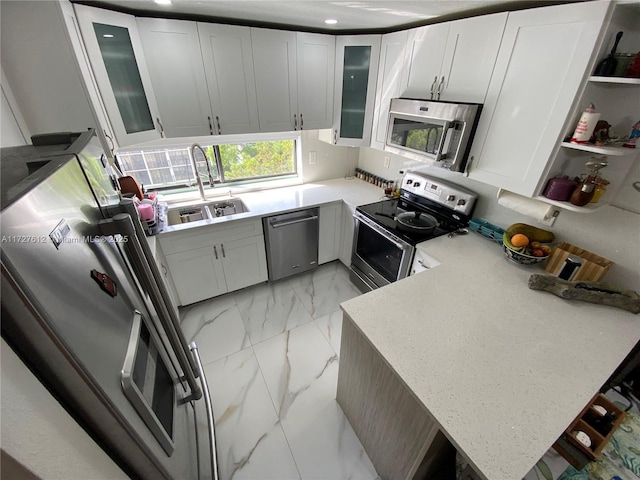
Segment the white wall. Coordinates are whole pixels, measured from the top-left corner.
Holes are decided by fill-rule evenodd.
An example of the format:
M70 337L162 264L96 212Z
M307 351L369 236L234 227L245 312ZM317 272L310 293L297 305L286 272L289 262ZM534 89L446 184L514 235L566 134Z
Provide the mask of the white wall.
M348 175L352 175L358 161L358 149L353 147L348 147L336 146L317 139L319 131L302 130L302 172L303 182L307 183L343 177ZM316 164L309 164L309 156L310 152L316 152Z
M0 58L2 69L8 80L29 130L33 134L61 131L80 131L96 126L66 34L66 29L56 1L34 1L2 0L0 4Z
M632 183L640 180L640 162L636 162L634 166L613 202L614 206L607 206L593 213L579 213L562 210L553 227L547 227L538 223L533 219L499 205L496 198L498 188L467 178L461 174L447 171L443 169L426 167L419 162L408 161L402 157L370 148L360 148L359 154L358 167L382 177L394 178L401 168L418 168L428 174L461 185L478 193L480 197L472 215L503 227L519 222L526 223L553 231L558 241L565 241L611 260L614 264L603 280L640 293L640 193L633 188ZM384 167L384 158L389 156L390 162L389 169ZM486 248L492 248L490 241Z
M9 147L22 145L26 145L26 140L22 134L5 94L4 85L2 87L2 95L0 111L0 147Z
M67 413L27 368L3 339L0 345L2 386L1 393L2 422L1 427L1 449L43 480L128 479L123 472Z

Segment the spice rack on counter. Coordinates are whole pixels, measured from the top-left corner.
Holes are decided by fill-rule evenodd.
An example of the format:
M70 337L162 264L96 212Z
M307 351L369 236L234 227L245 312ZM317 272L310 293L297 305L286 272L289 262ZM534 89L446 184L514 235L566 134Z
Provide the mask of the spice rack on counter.
M355 174L356 178L363 180L385 190L389 189L393 192L394 185L394 181L377 176L360 168L355 168Z

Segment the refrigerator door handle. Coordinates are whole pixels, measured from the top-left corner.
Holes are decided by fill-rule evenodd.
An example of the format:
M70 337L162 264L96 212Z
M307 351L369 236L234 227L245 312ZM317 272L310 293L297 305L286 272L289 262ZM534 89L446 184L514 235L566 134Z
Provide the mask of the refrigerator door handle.
M115 210L111 214L113 215L117 213L128 213L133 221L133 225L143 251L146 262L150 269L152 274L152 280L159 290L168 314L169 319L180 338L182 347L193 371L197 372L196 365L190 352L185 338L184 338L180 324L178 313L169 299L171 298L165 283L162 280L162 275L154 259L154 257L145 238L145 233L141 224L138 218L138 212L135 203L130 199L123 199L120 204L115 206Z
M136 269L141 275L140 281L146 291L149 295L153 304L156 309L161 323L191 391L189 395L180 400L180 404L193 400L199 400L202 396L202 391L196 379L197 368L192 356L187 354L186 349L187 345L181 330L177 329L171 320L167 306L155 281L149 264L146 260L143 249L137 237L133 221L130 215L126 213L115 214L111 219L101 221L100 224L103 234L108 235L120 234L127 238L125 246L131 261Z
M191 342L189 346L195 360L199 373L199 377L202 387L206 410L208 431L210 446L210 450L211 454L210 458L212 473L212 480L219 480L218 472L217 451L216 446L215 429L213 409L210 394L206 377L203 369L196 342Z

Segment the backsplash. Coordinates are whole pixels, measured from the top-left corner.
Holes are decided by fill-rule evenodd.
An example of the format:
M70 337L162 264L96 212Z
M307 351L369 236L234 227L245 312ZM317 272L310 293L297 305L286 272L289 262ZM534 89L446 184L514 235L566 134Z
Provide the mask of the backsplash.
M632 186L632 182L640 180L640 162L636 162L625 183L615 199L615 206L608 206L589 214L579 213L562 210L552 228L538 224L535 220L503 207L497 203L497 188L468 178L461 174L427 166L419 162L408 161L402 157L369 148L360 148L358 167L376 175L392 177L398 174L398 170L412 169L459 184L479 194L479 198L472 216L483 218L497 225L505 227L513 223L521 222L526 223L553 231L559 242L566 241L607 258L615 262L603 281L640 292L640 250L638 246L638 233L640 229L640 194ZM385 157L389 157L389 168L384 167Z

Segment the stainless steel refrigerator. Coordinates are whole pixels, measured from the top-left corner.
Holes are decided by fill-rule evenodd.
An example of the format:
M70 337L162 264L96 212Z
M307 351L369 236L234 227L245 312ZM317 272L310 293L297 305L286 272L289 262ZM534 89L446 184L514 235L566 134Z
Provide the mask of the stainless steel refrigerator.
M131 478L199 479L217 478L213 416L209 393L195 344L187 345L181 331L177 312L167 299L167 292L147 243L132 200L120 200L113 176L93 130L69 137L68 144L58 138L58 146L2 148L2 210L0 214L2 293L2 336L53 395Z

